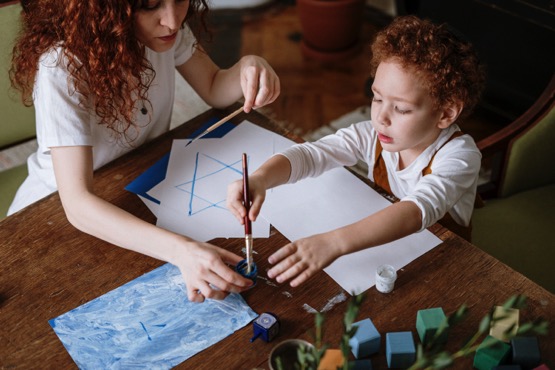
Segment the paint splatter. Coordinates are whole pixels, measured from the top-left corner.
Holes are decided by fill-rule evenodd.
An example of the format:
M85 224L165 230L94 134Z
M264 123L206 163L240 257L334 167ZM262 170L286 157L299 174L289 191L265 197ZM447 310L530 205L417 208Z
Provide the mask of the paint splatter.
M304 305L303 303L303 308L306 312L316 314L314 313L318 313L318 311L317 310L313 308L309 305L305 303Z
M292 298L293 296L292 294L286 291L282 292L282 294L289 298Z
M258 275L257 278L265 281L266 284L270 286L277 287L279 286L268 279L264 277Z
M347 298L346 294L344 292L340 292L339 294L332 298L328 300L328 301L324 307L322 308L320 312L327 312L331 310L335 305L342 302L346 300Z

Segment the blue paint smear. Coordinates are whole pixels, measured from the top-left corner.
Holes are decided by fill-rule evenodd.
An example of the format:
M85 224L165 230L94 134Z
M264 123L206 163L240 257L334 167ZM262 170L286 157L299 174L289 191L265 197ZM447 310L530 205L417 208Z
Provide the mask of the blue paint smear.
M125 187L125 190L141 196L160 205L160 200L154 198L147 194L148 191L165 179L170 153L167 153L157 162ZM220 138L224 136L236 126L230 122L226 122L201 138ZM189 137L193 138L205 131L208 128L220 119L217 117L212 117Z
M152 369L170 369L203 350L225 338L246 325L258 316L246 303L239 294L231 294L224 300L207 300L201 304L188 301L184 282L178 268L170 264L166 264L100 297L49 321L51 326L79 368L84 369L116 369L123 368Z

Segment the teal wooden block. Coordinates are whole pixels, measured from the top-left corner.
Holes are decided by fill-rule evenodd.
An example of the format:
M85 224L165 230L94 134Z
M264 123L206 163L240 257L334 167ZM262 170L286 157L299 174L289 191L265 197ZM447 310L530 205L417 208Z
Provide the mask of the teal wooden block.
M348 368L351 370L373 370L372 363L370 359L357 359L359 360L351 361L349 363L350 367Z
M349 341L354 357L358 359L363 357L367 357L378 352L380 348L381 336L371 320L369 318L353 323L353 326L359 327L358 328L355 334Z
M433 337L444 321L446 317L442 308L438 307L439 308L434 308L419 310L417 313L416 324L416 328L419 335L421 342L425 347ZM438 343L444 343L447 341L448 331L448 326L437 340Z
M511 348L508 344L490 335L489 334L479 346L475 354L473 365L477 370L491 370L493 367L505 364L510 354ZM491 342L494 341L492 346L485 346Z
M389 368L406 368L412 365L416 359L416 350L412 333L413 332L408 331L404 332L391 332L386 334L386 351L387 363Z

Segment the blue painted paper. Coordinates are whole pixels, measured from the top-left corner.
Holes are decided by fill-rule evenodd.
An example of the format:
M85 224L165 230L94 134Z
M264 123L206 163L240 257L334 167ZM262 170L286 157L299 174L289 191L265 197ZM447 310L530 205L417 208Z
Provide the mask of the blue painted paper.
M224 300L207 300L201 304L188 301L184 282L178 268L170 264L166 264L100 297L49 321L50 324L79 368L84 369L110 369L114 368L169 369L225 338L246 325L258 316L246 303L239 294L231 294Z

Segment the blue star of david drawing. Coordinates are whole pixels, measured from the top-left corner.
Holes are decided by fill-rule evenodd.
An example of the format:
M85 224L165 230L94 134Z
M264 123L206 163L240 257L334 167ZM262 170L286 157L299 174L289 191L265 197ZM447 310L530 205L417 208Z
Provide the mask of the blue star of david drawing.
M184 183L176 185L177 189L189 194L188 216L192 216L211 208L218 208L228 211L224 204L226 199L208 199L207 197L199 195L198 187L202 187L202 181L214 180L214 177L224 171L231 171L242 177L242 165L241 160L228 164L220 160L203 153L197 152L192 179ZM238 168L233 167L238 165Z

